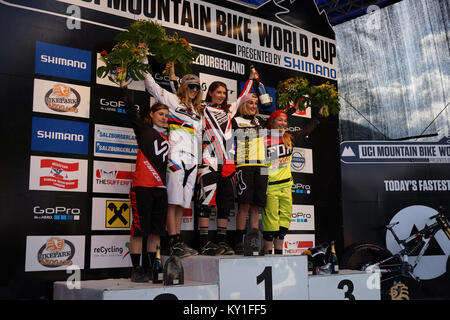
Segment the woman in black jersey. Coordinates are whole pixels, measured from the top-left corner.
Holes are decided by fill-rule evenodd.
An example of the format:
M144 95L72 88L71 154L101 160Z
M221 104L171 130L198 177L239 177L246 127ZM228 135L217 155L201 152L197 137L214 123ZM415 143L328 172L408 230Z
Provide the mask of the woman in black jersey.
M130 201L133 219L130 231L130 252L132 263L131 282L148 282L150 278L149 271L144 270L140 263L143 237L147 235L147 251L151 267L155 260L157 248L160 244L160 236L165 234L167 207L166 172L169 147L167 136L167 131L169 111L166 105L157 102L153 106L143 105L140 110L134 105L132 96L124 86L124 91L126 106L126 111L136 136L138 147L135 170L132 174L132 184L130 192Z

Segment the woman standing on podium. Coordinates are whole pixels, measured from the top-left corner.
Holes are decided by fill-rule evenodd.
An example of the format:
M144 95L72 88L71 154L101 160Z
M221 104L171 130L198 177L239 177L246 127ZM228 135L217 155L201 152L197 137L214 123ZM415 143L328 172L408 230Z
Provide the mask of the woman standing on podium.
M220 81L215 81L211 83L208 89L205 101L201 102L204 109L202 132L202 162L199 166L197 178L197 195L195 199L196 206L199 213L198 221L199 229L199 246L202 255L233 255L234 251L227 242L227 235L228 219L230 210L234 209L235 197L235 188L234 143L233 139L232 120L245 96L251 91L254 75L251 74L240 96L235 102L228 104L228 90L226 84ZM211 241L211 237L209 229L209 218L214 206L217 206L217 231L215 242ZM171 76L173 90L176 85L176 77L172 63Z
M167 164L167 155L169 151L169 145L167 137L167 128L169 111L167 105L156 103L150 107L149 105L142 106L140 111L134 104L132 96L125 85L123 88L126 112L134 130L138 146L135 170L132 174L132 186L130 190L130 198L131 210L133 218L130 230L130 254L132 263L131 282L148 282L150 278L149 270L144 270L141 264L141 257L143 236L147 236L147 251L151 267L155 262L157 249L160 244L160 236L165 234L167 207L166 172Z
M201 152L201 136L203 109L201 102L202 97L199 77L192 74L185 75L181 80L181 84L176 93L172 93L160 87L149 73L145 73L145 85L148 92L158 101L168 106L170 113L168 122L170 150L168 156L167 179L168 205L167 218L167 229L169 237L170 253L181 258L199 253L181 241L181 226L183 211L191 207L192 198L197 174L197 166L200 160ZM145 56L145 62L149 62Z
M290 226L292 215L292 192L291 188L293 181L291 170L291 165L293 149L294 145L299 143L306 138L314 129L320 121L314 116L303 129L293 136L286 131L288 122L288 115L293 114L296 108L292 108L287 112L281 110L277 110L271 113L270 117L267 123L267 128L270 129L267 140L268 174L267 201L262 213L262 226L265 251L270 254L275 246L274 254L282 254L284 238Z

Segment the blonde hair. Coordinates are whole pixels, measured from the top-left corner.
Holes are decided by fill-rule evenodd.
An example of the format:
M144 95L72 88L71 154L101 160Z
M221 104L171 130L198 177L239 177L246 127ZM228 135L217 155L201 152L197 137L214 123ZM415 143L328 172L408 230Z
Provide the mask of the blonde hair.
M248 101L247 101L243 103L238 107L237 112L237 114L242 116L243 115L248 115L249 113L247 107L247 105ZM257 98L256 94L252 94L252 97L257 99Z
M289 148L289 150L293 148L292 135L290 133L286 132L285 131L282 137L282 141L284 145L285 145L288 150Z
M192 111L192 109L196 112L201 115L203 115L204 108L201 103L202 99L201 88L198 92L196 96L193 100L190 100L189 95L188 82L183 82L185 83L181 84L177 91L177 96L184 105L191 111ZM198 79L198 77L194 75L187 75L182 78L188 80L191 80Z

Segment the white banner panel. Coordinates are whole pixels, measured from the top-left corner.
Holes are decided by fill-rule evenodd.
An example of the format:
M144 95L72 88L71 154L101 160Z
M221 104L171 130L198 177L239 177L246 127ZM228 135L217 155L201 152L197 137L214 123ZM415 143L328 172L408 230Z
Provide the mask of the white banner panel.
M94 161L93 174L93 192L106 193L116 193L129 194L130 189L131 185L131 175L135 168L135 164L129 163L114 162L100 161Z
M74 266L84 269L85 236L27 236L26 245L25 272L36 271L51 271L66 270L67 267Z
M129 230L132 222L132 213L129 199L111 198L94 198L92 200L92 230Z
M285 237L283 247L283 254L288 255L297 255L301 254L309 248L315 247L315 234L287 234Z
M138 148L135 134L132 128L121 127L95 124L94 145L94 156L110 157L115 158L132 159L136 159L137 152Z
M33 111L37 112L60 115L84 118L89 118L90 106L90 87L81 86L62 82L57 82L39 79L35 79L34 82L33 107Z
M313 174L313 158L312 149L294 147L293 152L291 166L291 170L292 172Z
M291 221L290 230L315 230L314 219L314 205L292 205L292 214Z
M31 156L30 159L30 167L29 190L36 190L59 191L82 192L87 192L87 160L51 157Z
M109 235L105 236L92 236L91 239L90 262L90 269L103 268L120 268L131 267L131 263L129 251L129 245L130 235Z

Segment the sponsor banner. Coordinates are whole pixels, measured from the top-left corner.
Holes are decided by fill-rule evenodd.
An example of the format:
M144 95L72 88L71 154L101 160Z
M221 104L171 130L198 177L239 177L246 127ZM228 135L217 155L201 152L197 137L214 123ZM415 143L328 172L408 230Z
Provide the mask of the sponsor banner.
M88 154L89 128L89 123L85 122L81 122L46 118L32 117L32 124L31 151L45 151L76 154Z
M194 205L192 201L190 208L188 209L184 208L182 218L181 230L187 231L191 231L194 230L194 220L193 209Z
M135 134L132 128L119 127L95 124L94 151L94 155L98 156L128 159L136 159L137 152L138 148Z
M92 200L92 230L129 230L130 228L132 216L131 213L131 208L129 199L111 198L95 198L95 196Z
M36 41L35 68L35 73L40 74L54 76L60 78L65 78L85 81L90 82L91 80L91 52L89 51L52 44Z
M311 184L303 183L296 183L294 182L291 187L291 188L293 195L312 195L312 189Z
M290 230L315 230L314 219L314 205L295 205L295 203L292 207L292 214L291 221Z
M195 37L196 41L190 41L193 47L219 52L225 52L231 56L265 64L319 76L330 79L337 79L336 44L335 40L315 34L299 27L284 19L292 19L290 11L301 10L295 4L267 2L258 8L258 12L265 12L267 19L232 10L219 5L198 1L170 2L159 0L150 3L139 1L130 6L131 2L119 1L105 1L59 0L59 1L77 5L113 15L136 20L150 18L166 27L190 33ZM225 61L209 62L218 70L234 70L240 67L229 64ZM220 48L213 45L205 46L208 42L217 42L223 44ZM320 19L320 14L316 10L317 18Z
M110 80L109 77L115 78L115 72L114 74L110 74L106 76L103 78L98 77L97 72L96 74L96 83L98 84L115 87L119 88L118 84ZM146 91L144 81L132 81L127 84L128 89L133 90L142 91ZM97 69L102 66L105 66L105 63L100 59L101 57L100 53L97 53L96 57L97 65L96 67Z
M41 196L37 202L32 204L32 213L34 221L51 222L76 222L80 221L81 216L86 214L87 210L83 207L79 205L70 205L64 200L68 199L56 199L53 196L51 200L42 201Z
M113 235L111 236L92 236L91 239L90 262L90 269L107 268L122 268L131 267L129 245L130 235Z
M34 82L33 107L33 112L38 112L59 115L85 118L89 118L90 106L90 87L81 86L62 82L57 82L39 79L35 79Z
M310 120L311 116L311 107L306 108L305 110L301 111L297 111L291 115L295 116L307 118L309 118Z
M129 121L126 114L123 90L100 85L96 85L93 91L93 102L92 106L93 112L93 118L97 123L101 122L113 125L125 126L126 127L130 125ZM140 91L132 91L131 93L133 97L135 105L139 108L150 103L148 94Z
M130 188L131 188L132 174L135 168L135 164L129 163L112 162L100 161L94 161L93 172L93 192L104 193L114 193L129 194Z
M66 270L67 267L74 266L84 269L85 236L65 236L27 236L26 241L26 249L25 272L38 271L53 271Z
M298 255L303 254L306 249L315 247L315 234L286 234L283 245L283 254L288 255Z
M293 152L291 166L291 172L312 174L313 172L313 156L312 149L304 148L294 147Z
M30 159L30 167L29 190L36 190L59 191L82 192L87 192L87 160L51 157L31 156Z
M341 162L346 163L422 163L450 163L450 144L444 140L450 140L450 139L444 138L442 143L410 142L373 142L369 141L359 142L343 142L340 147L341 158Z
M215 81L220 81L226 84L228 92L228 103L232 103L232 102L236 101L240 93L237 92L237 81L233 79L230 79L213 75L204 73L199 73L199 76L204 97L203 96L204 101L206 99L207 91L211 83Z

